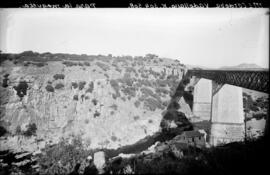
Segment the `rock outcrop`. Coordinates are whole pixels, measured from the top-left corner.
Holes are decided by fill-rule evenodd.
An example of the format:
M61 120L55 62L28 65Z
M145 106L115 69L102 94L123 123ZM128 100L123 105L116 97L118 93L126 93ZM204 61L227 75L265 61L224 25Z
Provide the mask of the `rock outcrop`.
M1 126L5 128L8 132L0 142L2 150L9 149L20 151L36 151L41 149L47 144L57 143L60 138L69 138L74 136L78 136L82 138L84 145L88 148L117 148L126 145L132 144L139 140L160 130L160 124L163 117L162 112L165 111L170 101L171 97L182 77L185 67L177 61L165 58L151 57L132 57L92 56L86 56L62 54L53 54L49 55L37 54L34 56L26 56L22 54L17 54L14 59L1 61L0 72L1 111L0 116ZM29 124L36 124L36 132L31 136L24 135L29 129ZM179 103L185 113L191 111L182 98Z

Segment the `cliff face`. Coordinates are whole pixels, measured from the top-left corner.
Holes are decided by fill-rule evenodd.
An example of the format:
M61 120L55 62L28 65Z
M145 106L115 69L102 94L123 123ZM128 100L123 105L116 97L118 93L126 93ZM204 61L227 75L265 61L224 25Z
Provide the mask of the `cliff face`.
M162 113L167 107L171 99L170 95L176 88L181 78L185 68L179 62L168 59L161 59L157 57L127 57L97 56L72 58L67 55L64 59L51 61L44 61L47 57L40 55L33 57L19 56L15 59L2 61L0 69L1 79L1 125L10 133L5 135L6 139L1 138L1 150L8 149L38 150L43 147L47 143L56 143L62 138L81 137L85 145L89 148L115 148L125 145L134 143L139 140L158 131L162 117ZM32 137L25 137L22 133L27 130L28 125L35 123L37 129L36 136ZM57 58L57 55L49 55L53 58Z

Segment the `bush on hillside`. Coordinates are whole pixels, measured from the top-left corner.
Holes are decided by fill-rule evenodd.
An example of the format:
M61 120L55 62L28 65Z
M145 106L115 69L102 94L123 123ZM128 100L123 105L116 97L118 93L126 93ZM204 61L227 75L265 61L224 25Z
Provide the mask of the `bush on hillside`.
M48 92L54 92L54 89L52 85L49 84L45 87Z
M21 99L26 95L28 87L28 85L26 81L20 81L18 85L13 87L17 92L17 94Z
M22 134L22 131L20 126L19 124L16 128L15 133L18 135Z
M112 137L111 135L111 139L113 142L117 141L117 137L113 135Z
M61 63L67 66L67 67L76 66L79 64L77 62L69 61L65 61Z
M158 94L166 94L164 95L169 94L169 91L165 88L159 87L155 89L155 92Z
M161 100L160 96L154 93L150 88L144 87L140 89L143 95L147 97L149 97L149 96L154 98L159 101L161 101Z
M117 110L118 106L115 104L114 104L110 106L112 109Z
M0 126L0 137L6 134L7 132L7 130L2 126Z
M74 82L71 83L71 84L74 89L76 89L78 87L78 83Z
M43 66L48 65L48 63L42 62L31 62L31 64L36 66L39 67L45 67Z
M138 100L134 102L135 107L137 107L137 109L140 105L140 100L139 102Z
M157 85L157 86L162 87L166 87L168 83L167 80L163 80L159 79L156 81Z
M40 173L43 174L68 174L73 171L74 167L79 161L81 164L80 170L82 170L83 171L86 166L86 161L87 156L92 155L93 155L93 151L84 149L82 140L78 137L74 137L71 142L70 144L68 140L61 139L60 142L54 145L46 145L43 151L43 154L38 155L38 160L37 158L38 163L40 166Z
M120 91L120 87L117 80L112 79L111 81L110 79L110 84L115 91L117 96L120 96L119 89Z
M9 79L8 78L9 74L5 74L4 77L2 85L2 87L6 88L7 86L8 88L8 81Z
M65 77L65 75L63 74L56 74L52 77L56 80L60 79L64 79Z
M95 99L93 99L92 102L94 105L97 105L98 101Z
M29 123L31 124L27 125L27 130L23 132L23 136L24 135L28 137L35 135L36 135L36 133L37 127L35 123Z
M108 65L100 62L96 62L96 65L102 69L104 71L106 71L110 69Z
M86 91L87 94L87 92L92 93L94 89L94 83L92 82L90 82L88 86L88 89Z
M56 83L55 89L60 89L64 88L64 85L62 83L58 83L57 85Z
M124 94L128 96L135 97L136 95L136 89L133 87L123 87L121 90Z
M164 109L164 105L163 107L162 102L157 100L153 98L147 98L146 100L145 98L144 105L147 109L148 109L152 111L154 111L159 108L160 109Z
M73 97L73 101L74 100L78 101L78 95L74 95Z
M84 87L86 83L85 81L80 81L79 84L79 90L82 90Z
M136 121L140 118L140 117L137 115L132 118Z
M94 118L99 117L101 115L100 112L96 111L95 110L94 117Z
M86 66L90 66L90 63L85 61L84 64Z

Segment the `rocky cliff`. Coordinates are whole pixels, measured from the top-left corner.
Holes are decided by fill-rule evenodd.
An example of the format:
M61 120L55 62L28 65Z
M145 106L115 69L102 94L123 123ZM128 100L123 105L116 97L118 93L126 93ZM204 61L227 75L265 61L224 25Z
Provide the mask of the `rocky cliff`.
M1 127L8 132L0 138L1 150L7 149L32 151L41 149L47 144L57 143L62 138L81 137L86 148L117 148L121 146L132 144L139 140L160 130L160 124L166 109L183 75L185 68L179 61L160 57L150 54L143 57L133 57L129 56L115 57L111 55L105 56L101 55L95 56L84 55L58 54L25 52L20 54L1 54L0 80L1 116ZM36 129L35 136L25 135L31 124L35 124ZM186 105L182 98L180 104Z

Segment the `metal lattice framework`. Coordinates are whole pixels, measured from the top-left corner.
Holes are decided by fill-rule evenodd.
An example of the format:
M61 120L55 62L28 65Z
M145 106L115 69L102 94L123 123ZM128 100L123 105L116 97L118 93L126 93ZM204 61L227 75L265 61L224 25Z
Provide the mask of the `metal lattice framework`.
M264 69L262 70L213 70L193 69L189 69L187 73L188 76L195 76L199 78L211 79L212 80L217 82L218 83L228 84L245 88L249 89L263 92L268 93L269 85L269 71Z

